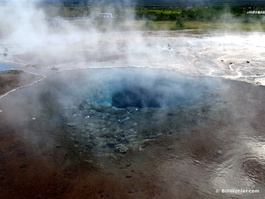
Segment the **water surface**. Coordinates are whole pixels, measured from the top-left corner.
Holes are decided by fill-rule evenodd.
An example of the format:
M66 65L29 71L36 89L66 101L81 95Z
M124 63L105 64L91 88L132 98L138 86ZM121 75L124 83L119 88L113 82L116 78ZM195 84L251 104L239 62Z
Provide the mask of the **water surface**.
M1 71L17 68L18 66L18 65L13 63L5 62L0 61L0 71Z

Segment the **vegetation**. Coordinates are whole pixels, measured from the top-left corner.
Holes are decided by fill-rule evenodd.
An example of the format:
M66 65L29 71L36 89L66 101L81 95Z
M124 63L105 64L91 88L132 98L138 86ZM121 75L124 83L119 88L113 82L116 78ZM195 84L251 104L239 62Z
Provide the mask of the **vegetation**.
M176 20L177 17L182 19L186 21L215 21L219 19L223 16L228 14L235 18L248 18L259 19L263 17L260 15L247 15L247 9L245 8L231 8L229 9L225 7L212 7L210 8L206 7L204 8L193 8L169 10L137 10L135 11L136 17L136 19L147 19L157 21L172 21ZM264 9L265 11L265 6Z
M184 23L180 17L177 17L176 20L175 28L178 29L184 29L185 27Z
M187 7L183 8L175 7L175 9L171 8L166 8L144 7L133 10L132 8L122 8L120 7L111 9L108 7L102 7L98 8L84 3L84 5L69 3L67 2L58 6L51 6L51 4L44 6L49 16L53 17L57 16L66 17L84 17L93 16L93 11L97 9L97 12L111 12L120 20L112 20L111 23L107 23L107 25L123 27L122 19L128 14L128 11L134 14L138 24L142 24L133 28L140 28L147 30L169 30L192 29L203 29L207 30L212 29L227 29L232 30L236 29L251 30L265 30L265 15L252 15L248 14L248 11L265 11L265 6L255 5L250 5L229 7L213 5L208 7ZM106 26L105 22L96 21L97 26Z
M241 31L239 30L248 31L265 31L265 24L261 24L243 23L235 23L215 22L207 22L193 21L189 21L183 22L184 24L184 28L180 28L175 21L138 21L137 26L134 28L138 28L143 27L143 29L148 30L179 30L183 29L204 30L206 31L211 30L215 30L236 31Z
M160 10L156 9L144 10L136 10L136 19L141 20L149 20L148 27L152 27L152 29L169 29L173 30L180 29L227 29L232 30L236 29L251 30L265 30L265 16L261 15L247 15L248 10L254 8L236 7L232 8L220 7L205 7L203 8L197 8L175 9L166 9ZM265 7L263 8L260 7L260 9L265 11ZM152 21L153 23L149 22Z

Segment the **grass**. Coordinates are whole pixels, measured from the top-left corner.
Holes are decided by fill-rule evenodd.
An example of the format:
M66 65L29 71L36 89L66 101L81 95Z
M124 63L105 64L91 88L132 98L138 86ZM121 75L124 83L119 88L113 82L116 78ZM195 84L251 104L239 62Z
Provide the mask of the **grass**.
M248 31L265 31L265 20L257 16L252 16L244 15L242 10L239 9L232 12L222 8L196 8L192 9L161 9L135 10L136 13L140 14L138 18L144 17L151 20L145 23L144 29L157 30L167 30L186 29L190 29L211 30L222 30L241 31L239 30ZM218 21L218 19L224 20L226 13L229 19L225 21ZM163 20L173 20L171 21L161 21ZM234 16L234 18L230 18Z
M248 31L265 31L265 24L260 24L240 23L232 23L212 22L191 21L188 21L184 22L185 29L189 29L216 30L236 30L241 31L239 30ZM175 30L176 28L176 21L150 21L146 22L142 21L137 21L138 27L142 27L147 30Z
M154 13L159 14L163 13L164 14L179 14L183 11L180 9L168 10L164 9L166 10L158 10L154 9L152 10L135 10L135 12L142 13Z
M265 24L259 24L241 23L231 23L213 22L202 22L190 21L184 23L186 28L189 29L200 29L217 30L217 29L224 30L236 30L253 31L264 31L265 29Z

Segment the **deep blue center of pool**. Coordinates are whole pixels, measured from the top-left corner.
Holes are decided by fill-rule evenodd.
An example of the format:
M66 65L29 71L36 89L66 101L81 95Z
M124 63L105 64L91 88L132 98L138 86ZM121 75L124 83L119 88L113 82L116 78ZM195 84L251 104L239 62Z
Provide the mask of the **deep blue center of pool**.
M127 68L125 69L108 69L100 71L97 75L91 76L89 77L95 80L85 84L89 89L87 96L87 102L91 104L102 104L106 103L110 104L114 107L119 108L135 107L140 108L157 108L166 107L177 104L185 104L199 97L204 93L214 87L212 81L206 78L200 77L193 77L177 73L164 70Z

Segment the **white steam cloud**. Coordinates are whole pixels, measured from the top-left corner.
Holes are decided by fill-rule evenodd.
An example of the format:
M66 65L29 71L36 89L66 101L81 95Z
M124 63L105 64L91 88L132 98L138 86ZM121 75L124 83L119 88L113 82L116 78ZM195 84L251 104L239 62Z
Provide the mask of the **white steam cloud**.
M125 67L129 66L140 67L153 67L174 69L192 75L208 75L249 81L249 77L254 78L255 83L261 84L265 82L261 67L264 60L263 52L264 44L263 39L264 35L260 33L231 32L236 26L240 31L240 22L227 13L219 20L234 23L222 23L228 28L221 33L203 34L199 35L178 31L161 31L153 32L135 30L141 26L139 21L134 20L134 13L129 1L121 1L112 5L96 6L91 6L85 17L67 19L59 16L62 12L63 5L45 7L38 1L26 1L12 0L0 4L0 53L2 52L2 60L18 62L22 65L28 65L56 69L96 68L109 67ZM105 22L99 26L100 21L93 19L97 14L108 12L119 18Z
M141 36L140 32L126 30L120 31L118 27L112 21L108 21L103 24L103 30L97 26L97 21L92 17L105 10L101 8L92 9L90 16L86 18L70 20L66 20L62 17L49 17L43 8L39 6L38 1L25 1L12 0L1 5L0 10L0 17L5 20L0 20L0 32L3 39L4 45L9 51L9 55L8 59L15 60L23 64L43 66L68 65L83 67L91 67L91 62L95 62L95 67L97 63L107 61L129 63L133 60L142 59L146 59L145 55L146 51L152 55L152 48L148 46ZM128 25L132 26L134 16L130 9L125 10L120 17L124 26ZM124 1L123 4L115 4L116 9L122 8ZM157 55L148 57L155 59ZM77 24L82 22L82 26Z

